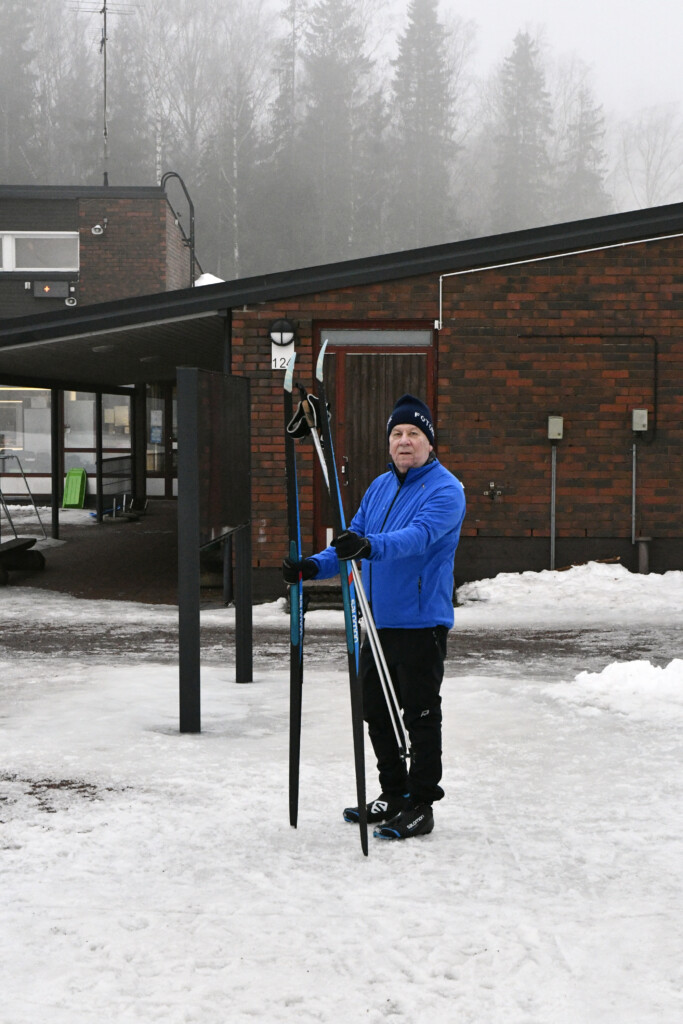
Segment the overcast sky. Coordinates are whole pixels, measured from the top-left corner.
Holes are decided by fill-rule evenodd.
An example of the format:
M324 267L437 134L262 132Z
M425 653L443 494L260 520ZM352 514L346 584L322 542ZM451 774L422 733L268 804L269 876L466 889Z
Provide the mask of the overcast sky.
M518 30L528 30L535 36L539 28L545 27L545 38L555 59L572 52L593 68L596 99L603 104L606 112L625 116L634 108L667 102L683 103L683 62L681 58L681 42L683 38L683 0L440 0L440 11L452 10L477 24L477 71L487 72L510 52L512 41Z

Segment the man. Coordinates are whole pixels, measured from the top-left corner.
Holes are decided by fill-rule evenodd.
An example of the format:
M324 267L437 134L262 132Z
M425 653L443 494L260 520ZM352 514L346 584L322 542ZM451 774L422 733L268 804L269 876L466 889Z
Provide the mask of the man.
M466 508L462 484L438 461L433 450L435 439L431 411L421 400L407 393L398 400L386 424L391 462L389 471L372 481L351 524L327 549L300 562L285 558L282 572L287 583L295 582L300 571L305 579L333 577L339 570L339 560L361 559L363 582L411 744L410 770L401 756L367 636L361 648L360 663L365 718L378 765L381 795L367 806L368 821L378 825L373 834L378 838L401 839L431 832L434 826L432 804L442 798L441 687L448 633L453 624L453 561ZM345 808L343 818L350 823L359 821L358 807Z

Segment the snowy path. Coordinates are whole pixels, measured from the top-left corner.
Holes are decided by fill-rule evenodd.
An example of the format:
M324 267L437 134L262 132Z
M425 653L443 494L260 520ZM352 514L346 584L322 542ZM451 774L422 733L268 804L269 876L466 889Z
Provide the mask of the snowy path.
M354 829L339 814L353 792L347 686L341 657L316 658L306 683L299 829L287 825L287 675L266 657L251 686L235 686L232 665L207 664L203 673L203 734L183 737L177 734L177 669L172 663L125 662L126 649L117 657L4 657L0 664L0 843L4 901L0 939L1 1024L152 1024L244 1024L248 1022L462 1024L677 1024L683 1013L681 868L683 864L680 726L683 715L683 664L672 661L666 672L636 666L634 680L608 669L572 683L572 675L499 670L448 675L444 685L447 799L435 808L435 833L396 846L371 840L370 857L363 859Z

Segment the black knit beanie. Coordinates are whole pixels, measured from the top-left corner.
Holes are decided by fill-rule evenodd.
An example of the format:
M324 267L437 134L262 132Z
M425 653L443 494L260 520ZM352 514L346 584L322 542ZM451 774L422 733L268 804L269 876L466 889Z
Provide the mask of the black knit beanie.
M427 437L432 446L435 442L435 436L431 411L425 403L411 394L405 394L398 400L387 421L387 439L395 425L410 423L418 427Z

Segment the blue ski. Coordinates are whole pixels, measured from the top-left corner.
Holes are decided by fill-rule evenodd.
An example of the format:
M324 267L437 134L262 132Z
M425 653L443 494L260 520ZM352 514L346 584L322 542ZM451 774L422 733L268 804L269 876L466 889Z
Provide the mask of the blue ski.
M289 819L292 826L297 827L298 813L303 674L304 611L303 602L303 585L301 574L297 583L289 587L290 636L290 717L289 740ZM294 560L301 560L301 537L296 462L295 441L286 429L293 416L293 375L296 356L293 355L286 370L284 382L284 394L285 454L287 489L288 556Z

